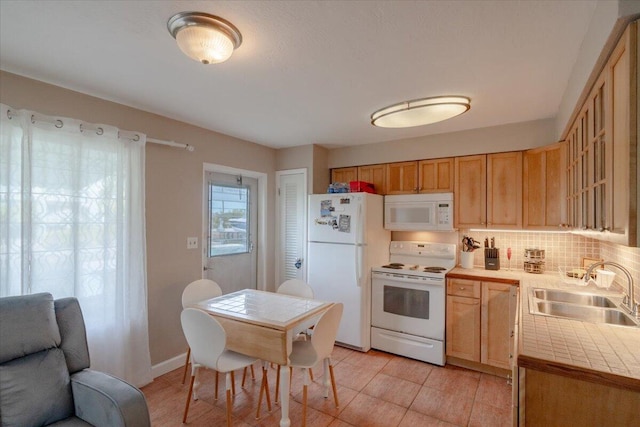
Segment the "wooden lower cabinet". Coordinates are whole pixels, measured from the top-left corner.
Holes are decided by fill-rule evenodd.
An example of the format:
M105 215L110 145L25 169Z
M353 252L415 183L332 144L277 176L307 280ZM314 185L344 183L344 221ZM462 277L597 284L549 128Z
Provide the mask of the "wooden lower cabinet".
M458 358L506 370L511 369L511 358L513 351L513 345L517 297L517 289L516 285L487 281L477 281L462 279L447 279L446 350L447 356Z
M457 357L468 360L476 361L480 361L480 330L479 326L481 312L479 299L449 295L447 298L446 351L446 355Z
M583 380L578 378L530 369L520 368L519 382L520 396L520 403L518 425L527 427L568 426L594 427L599 426L630 426L639 424L638 411L640 407L640 392L633 390Z
M482 282L481 328L481 363L505 369L511 369L512 342L514 335L515 313L516 287L508 284L489 282Z

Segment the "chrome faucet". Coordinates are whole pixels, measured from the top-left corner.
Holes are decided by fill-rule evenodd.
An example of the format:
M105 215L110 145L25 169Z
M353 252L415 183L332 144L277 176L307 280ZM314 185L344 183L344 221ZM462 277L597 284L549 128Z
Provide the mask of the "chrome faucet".
M604 261L595 263L588 267L585 276L585 282L589 282L593 269L599 266L608 265L619 268L626 276L628 283L628 287L627 294L625 294L622 303L622 307L629 311L631 315L635 316L636 318L640 318L640 303L635 301L634 292L634 286L633 279L629 271L623 266L618 263L611 261Z

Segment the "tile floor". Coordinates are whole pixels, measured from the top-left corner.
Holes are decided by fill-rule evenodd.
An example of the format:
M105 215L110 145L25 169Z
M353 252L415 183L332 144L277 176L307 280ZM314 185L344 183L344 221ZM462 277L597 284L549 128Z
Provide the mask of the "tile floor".
M313 371L315 381L309 388L307 426L314 427L377 426L384 427L445 426L511 426L511 386L507 384L506 379L451 366L441 367L373 350L363 353L335 346L333 357L340 407L336 409L330 392L329 399L324 399L321 383L322 366L318 365ZM189 384L181 385L182 369L177 369L158 378L142 389L147 399L154 427L180 425ZM275 404L268 413L263 399L260 419L256 420L255 415L262 370L256 365L256 380L252 381L248 378L244 388L240 388L241 374L236 375L236 394L233 405L233 422L236 427L259 426L279 426L280 406ZM220 399L214 401L214 384L215 376L212 372L203 370L200 380L199 399L191 402L187 426L223 426L226 422L224 390L224 377L220 378ZM290 410L291 426L301 426L302 400L302 375L297 371L293 374ZM273 403L276 369L271 367L268 371L269 385Z

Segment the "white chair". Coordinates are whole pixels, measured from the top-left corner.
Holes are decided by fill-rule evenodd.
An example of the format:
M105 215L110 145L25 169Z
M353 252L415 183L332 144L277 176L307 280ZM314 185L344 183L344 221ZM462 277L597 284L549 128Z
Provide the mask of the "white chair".
M325 379L327 370L329 371L336 409L339 404L332 362L331 361L331 355L335 342L338 328L343 312L343 303L336 303L320 317L314 328L310 340L293 341L293 347L290 357L290 366L294 368L302 368L303 372L303 427L306 425L307 393L309 381L309 372L318 362L323 361L325 373ZM328 398L328 388L329 384L325 381L325 398Z
M314 293L312 287L305 282L299 279L288 279L277 288L276 293L300 297L310 299L314 299ZM280 371L280 364L277 367L275 398L274 400L277 404L279 397ZM303 331L294 331L294 335L297 335L304 332L306 338L306 329ZM311 379L313 380L313 374L310 370Z
M201 279L192 282L186 286L182 294L182 305L183 309L187 308L193 304L200 301L216 297L222 295L222 291L219 285L214 281L207 279ZM182 383L183 385L185 383L190 357L191 349L189 346L187 353L184 368Z
M300 297L309 299L313 299L314 295L312 287L305 282L301 280L297 279L289 279L281 284L276 291L277 293Z
M331 355L335 342L338 328L343 312L343 303L336 303L321 316L315 325L313 334L311 336L310 340L298 340L293 342L292 351L289 357L291 368L301 368L303 372L303 418L302 427L306 426L307 396L307 392L310 381L309 370L319 362L323 360L325 375L325 380L327 371L330 373L330 379L336 407L338 408L339 404L332 362L331 361ZM325 398L328 398L328 382L325 382ZM261 405L261 397L257 403Z
M226 398L227 426L231 426L232 400L232 382L231 373L235 370L245 368L258 361L258 359L234 352L226 349L226 332L217 320L205 312L194 308L185 308L181 314L181 321L184 334L192 351L192 374L182 423L186 423L191 398L196 374L200 367L214 369L217 373L223 373L227 376L225 382ZM262 397L263 388L261 386L260 397ZM217 397L217 377L216 379L216 399ZM263 377L263 387L265 382Z

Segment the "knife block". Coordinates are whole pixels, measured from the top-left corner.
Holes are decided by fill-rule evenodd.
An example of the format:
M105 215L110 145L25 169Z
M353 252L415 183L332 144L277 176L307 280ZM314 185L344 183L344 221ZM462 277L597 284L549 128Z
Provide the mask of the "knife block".
M500 270L499 248L485 248L484 250L485 258L484 256L485 266L485 270Z

